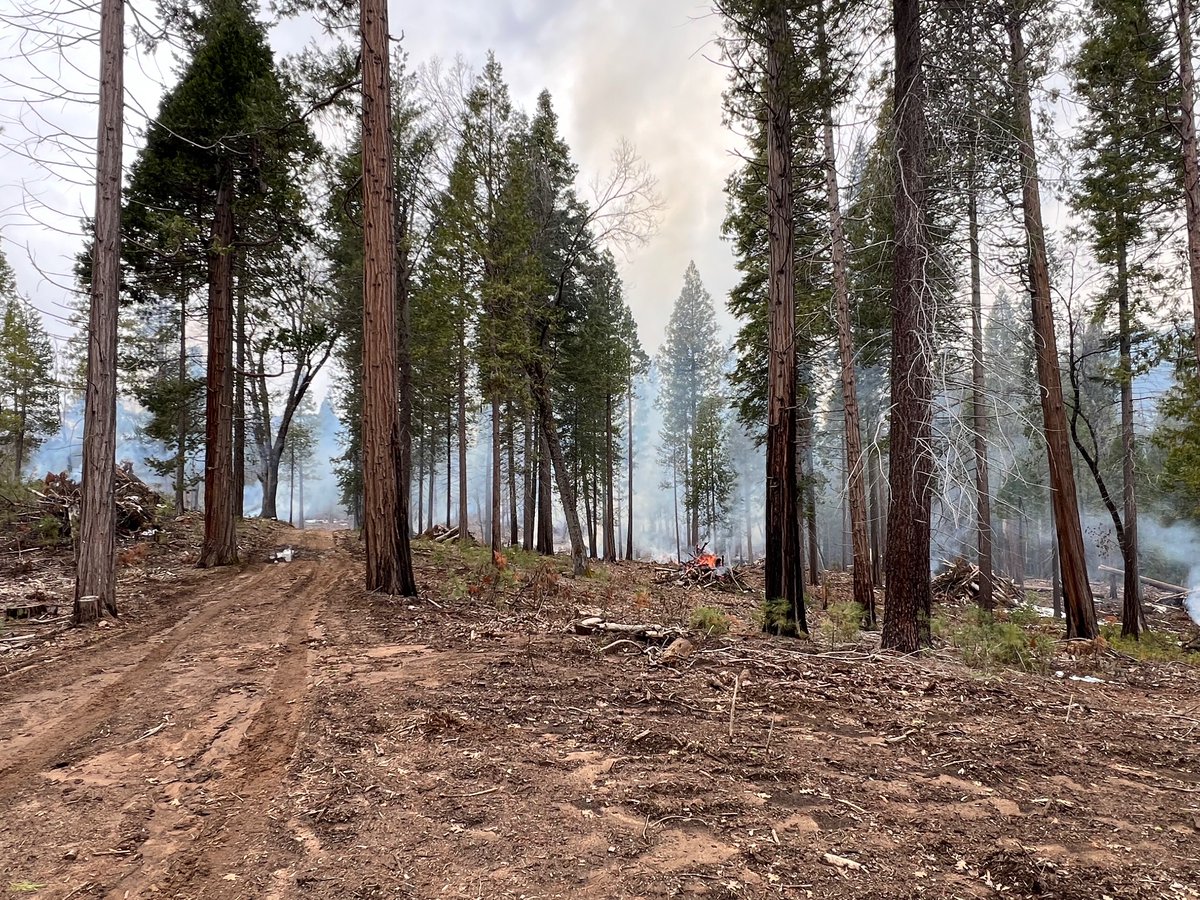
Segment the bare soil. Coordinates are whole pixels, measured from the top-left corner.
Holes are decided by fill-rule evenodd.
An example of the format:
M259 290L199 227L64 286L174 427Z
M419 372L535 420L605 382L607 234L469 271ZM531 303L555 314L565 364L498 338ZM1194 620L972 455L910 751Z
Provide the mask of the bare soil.
M753 624L754 597L658 586L649 566L619 563L581 580L564 577L558 563L521 560L497 576L478 555L423 543L417 549L421 601L364 595L358 546L348 533L280 531L271 537L298 549L294 562L271 564L263 547L240 569L201 572L178 565L169 579L137 578L156 558L136 562L121 581L132 598L120 625L68 632L0 658L0 896L226 898L809 898L1199 898L1200 884L1200 670L1186 663L1142 664L1101 648L1062 645L1048 675L974 671L945 651L905 659L873 651L869 639L847 647L765 638ZM578 608L601 607L613 620L683 623L701 603L723 607L734 625L730 635L696 639L692 652L672 661L569 630Z

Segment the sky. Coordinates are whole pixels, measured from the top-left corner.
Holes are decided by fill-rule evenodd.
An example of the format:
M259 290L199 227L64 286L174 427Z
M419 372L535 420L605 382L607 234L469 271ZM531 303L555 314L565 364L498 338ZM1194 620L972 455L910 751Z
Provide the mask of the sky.
M392 35L401 37L413 66L437 56L448 61L459 55L477 69L490 48L501 62L515 102L528 110L543 87L553 95L562 130L581 168L581 182L606 170L612 150L622 138L630 140L656 176L664 204L657 231L646 245L618 255L627 294L645 348L657 349L689 260L695 260L719 310L736 278L729 246L719 236L725 203L723 184L737 164L738 138L722 124L723 69L716 63L712 40L719 24L706 3L693 0L458 0L454 3L393 2L390 9ZM81 246L80 220L91 213L94 200L90 166L95 131L96 51L86 38L96 25L93 9L76 9L81 0L55 0L37 4L38 12L54 14L53 31L85 38L64 47L23 29L21 0L0 0L0 242L17 275L19 289L44 315L51 334L61 341L71 330L65 319L70 296L72 259ZM172 58L161 48L156 54L131 50L126 63L127 121L126 168L135 158L145 120L173 79ZM277 54L294 52L319 34L309 22L295 21L274 28L271 39ZM132 0L126 26L132 27L149 8L144 0ZM48 31L42 18L37 33Z

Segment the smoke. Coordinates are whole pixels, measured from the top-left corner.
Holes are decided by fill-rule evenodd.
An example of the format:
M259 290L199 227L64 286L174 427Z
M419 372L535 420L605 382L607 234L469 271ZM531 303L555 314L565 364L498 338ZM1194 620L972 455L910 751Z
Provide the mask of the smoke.
M1189 615L1194 623L1200 626L1200 564L1192 569L1189 575L1188 585L1189 591L1185 598L1185 605Z

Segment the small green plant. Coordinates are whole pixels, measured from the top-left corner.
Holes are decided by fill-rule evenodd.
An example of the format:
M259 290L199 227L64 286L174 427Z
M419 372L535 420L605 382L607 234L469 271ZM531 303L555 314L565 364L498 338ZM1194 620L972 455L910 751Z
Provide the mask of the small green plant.
M755 619L765 632L780 636L799 637L802 633L797 631L794 624L789 619L789 606L786 600L779 598L767 598L761 605Z
M1027 672L1046 672L1053 653L1054 644L1052 639L1038 632L1030 632L1011 621L999 622L990 611L976 608L969 611L964 620L950 635L951 642L962 654L965 663L988 672L1000 666L1015 666Z
M726 634L729 630L730 624L728 616L720 609L710 606L701 606L692 611L689 621L689 627L694 630L702 632L707 636L718 636Z
M1040 615L1030 602L1018 606L1008 611L1007 617L1007 621L1015 625L1023 627L1028 627L1036 625L1040 623L1041 619Z
M1193 661L1192 655L1185 653L1178 641L1167 633L1155 631L1143 631L1138 639L1121 636L1121 626L1116 623L1106 623L1101 625L1101 636L1114 650L1142 661L1160 662L1183 661Z
M43 515L38 521L35 527L40 540L46 543L50 544L59 542L62 537L62 524L59 519L51 515Z
M830 605L820 625L821 632L828 642L835 645L855 642L859 635L864 613L862 606L853 602L841 602Z

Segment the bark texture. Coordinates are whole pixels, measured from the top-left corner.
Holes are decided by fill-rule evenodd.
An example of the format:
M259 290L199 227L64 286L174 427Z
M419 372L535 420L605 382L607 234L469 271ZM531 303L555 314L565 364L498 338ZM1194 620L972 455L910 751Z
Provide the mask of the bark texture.
M862 607L865 628L873 628L877 623L871 569L867 514L866 473L863 456L847 276L847 250L840 204L839 189L837 178L833 122L827 111L823 132L826 175L826 195L831 231L831 259L843 398L849 505L853 552L853 595L855 603ZM813 557L808 564L815 569L817 562Z
M397 393L396 270L393 146L391 131L387 0L362 0L360 14L362 81L362 167L364 256L363 267L363 422L362 426L364 498L363 525L366 559L366 586L369 591L412 596L416 594L409 545L408 512L400 482L403 460Z
M1052 496L1052 505L1057 533L1068 637L1094 638L1098 634L1094 604L1089 584L1059 364L1056 332L1052 309L1030 102L1030 88L1023 31L1020 21L1014 16L1007 22L1010 56L1010 79L1013 89L1022 194L1022 206L1027 243L1029 286Z
M234 177L231 164L225 163L217 193L212 232L208 252L209 308L206 388L205 469L205 534L198 564L202 568L235 564L238 560L237 551L233 456L233 424L234 382L233 375L234 277Z
M1188 257L1195 329L1194 338L1194 351L1200 366L1200 165L1198 161L1195 116L1194 75L1192 59L1192 34L1191 30L1192 0L1178 0L1177 21L1179 44L1181 107L1181 128Z
M977 199L973 184L968 195L968 224L971 273L972 353L972 421L976 498L976 532L980 586L977 600L982 609L994 609L993 568L990 486L988 464L988 413L985 396L985 370L984 366L980 246Z
M930 587L930 520L932 458L929 343L932 329L932 304L928 282L928 241L925 223L927 198L926 175L926 124L924 114L924 87L921 69L922 33L918 0L893 0L895 47L895 149L896 153L894 278L891 303L892 337L889 502L885 556L887 600L881 646L903 652L913 652L929 641Z
M124 0L102 0L100 14L100 87L96 179L95 234L88 340L88 353L77 574L73 619L76 624L94 620L105 613L117 616L115 589L115 522L114 477L116 438L117 333L119 299L123 118L123 33Z
M768 389L766 475L767 483L765 587L768 603L779 604L785 617L767 616L766 627L792 636L807 631L803 578L796 458L797 416L794 280L794 216L792 204L792 157L791 118L786 69L791 50L785 1L779 0L768 9L766 24L766 85L769 271L768 276Z

